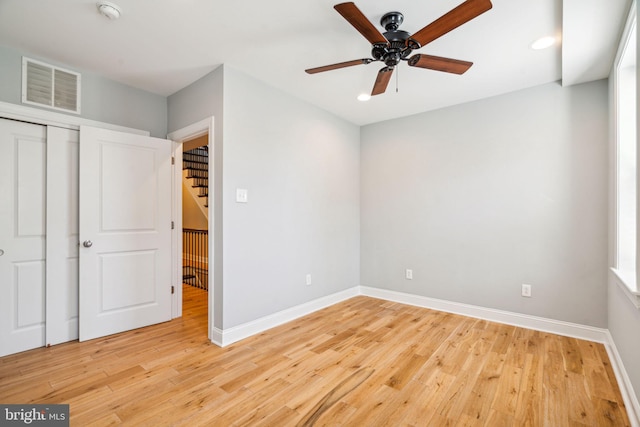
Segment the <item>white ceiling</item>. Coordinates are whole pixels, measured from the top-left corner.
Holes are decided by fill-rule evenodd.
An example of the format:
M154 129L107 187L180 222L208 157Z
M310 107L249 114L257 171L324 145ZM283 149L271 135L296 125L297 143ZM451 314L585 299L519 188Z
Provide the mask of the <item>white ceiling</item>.
M370 43L332 8L339 0L237 0L230 2L211 0L113 0L124 12L119 20L111 21L98 14L95 0L0 0L0 43L36 57L61 63L74 70L94 72L114 80L167 97L223 64L246 73L359 125L395 118L560 80L566 85L605 78L608 74L631 0L494 0L492 9L422 48L417 52L471 61L475 64L462 76L411 67L401 63L385 93L365 102L356 101L357 94L371 91L378 69L383 66L378 62L311 75L305 74L304 69L370 56ZM462 0L417 1L413 0L355 0L356 5L376 26L384 13L394 10L402 12L406 18L400 29L413 33L458 5ZM553 34L564 41L549 49L536 52L529 47L534 39Z

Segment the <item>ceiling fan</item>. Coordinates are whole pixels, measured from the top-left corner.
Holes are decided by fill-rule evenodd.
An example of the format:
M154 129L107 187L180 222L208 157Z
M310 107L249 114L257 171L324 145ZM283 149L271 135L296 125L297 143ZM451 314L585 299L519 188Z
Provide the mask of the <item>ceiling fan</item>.
M358 59L304 70L311 74L379 61L384 62L385 66L379 71L371 93L372 96L384 93L395 68L401 61L407 61L410 66L458 74L464 74L474 63L466 61L423 54L416 54L409 57L413 51L418 49L471 20L492 8L491 0L467 0L412 35L405 31L398 29L405 17L399 12L389 12L382 16L380 23L386 30L383 34L372 24L353 2L348 2L335 5L335 9L372 44L371 58Z

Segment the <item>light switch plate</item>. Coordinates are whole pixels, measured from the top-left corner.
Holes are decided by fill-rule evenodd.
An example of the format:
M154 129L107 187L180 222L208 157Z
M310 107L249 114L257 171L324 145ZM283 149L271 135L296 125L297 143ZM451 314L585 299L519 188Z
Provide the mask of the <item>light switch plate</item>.
M248 201L248 190L246 189L242 189L238 188L236 191L236 202L239 203L247 203Z

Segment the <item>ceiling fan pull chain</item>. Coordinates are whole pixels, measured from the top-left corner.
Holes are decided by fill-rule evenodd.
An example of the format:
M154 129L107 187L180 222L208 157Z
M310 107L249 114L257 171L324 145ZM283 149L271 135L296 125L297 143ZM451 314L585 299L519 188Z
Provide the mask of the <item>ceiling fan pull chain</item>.
M396 93L400 92L399 91L398 87L399 85L399 67L395 67L397 68L396 73Z

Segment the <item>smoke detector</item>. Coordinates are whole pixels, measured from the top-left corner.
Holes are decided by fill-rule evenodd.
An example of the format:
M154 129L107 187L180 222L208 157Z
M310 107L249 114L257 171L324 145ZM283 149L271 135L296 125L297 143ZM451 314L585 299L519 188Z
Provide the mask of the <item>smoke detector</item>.
M115 20L119 18L121 14L121 8L117 5L113 3L105 1L99 1L96 5L100 14L111 20Z

